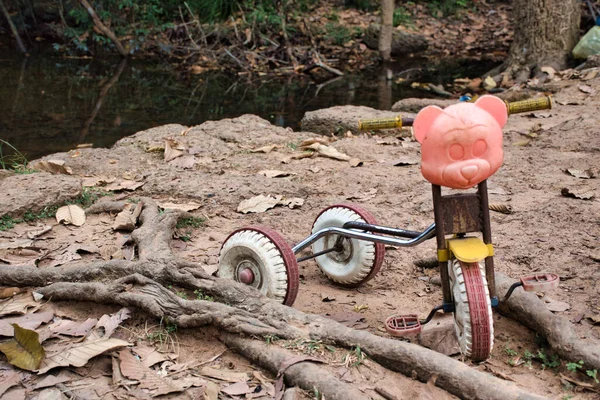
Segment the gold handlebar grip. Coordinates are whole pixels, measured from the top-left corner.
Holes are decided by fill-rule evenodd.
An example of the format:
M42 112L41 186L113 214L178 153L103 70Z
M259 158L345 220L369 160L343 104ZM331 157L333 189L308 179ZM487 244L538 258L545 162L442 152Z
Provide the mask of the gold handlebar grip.
M358 123L358 129L362 131L377 130L388 129L401 128L405 126L412 126L413 120L412 118L403 118L399 116L398 117L386 118L379 119L359 120Z
M505 101L506 107L507 105L508 115L533 111L544 110L548 110L552 109L552 98L549 96L545 96L545 97L514 102L510 102Z

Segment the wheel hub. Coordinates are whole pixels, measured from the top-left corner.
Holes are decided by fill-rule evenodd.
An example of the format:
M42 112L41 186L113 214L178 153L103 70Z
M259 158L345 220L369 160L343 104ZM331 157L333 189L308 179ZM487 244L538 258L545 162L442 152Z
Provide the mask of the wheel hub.
M236 273L237 281L244 284L259 288L261 284L261 278L259 266L252 260L247 259L242 261L237 265L236 269Z
M340 236L338 235L330 235L326 237L326 242L327 248L332 248L337 246L341 246L340 250L328 253L328 257L340 263L344 263L351 259L353 255L353 247L351 239L344 237L339 242Z

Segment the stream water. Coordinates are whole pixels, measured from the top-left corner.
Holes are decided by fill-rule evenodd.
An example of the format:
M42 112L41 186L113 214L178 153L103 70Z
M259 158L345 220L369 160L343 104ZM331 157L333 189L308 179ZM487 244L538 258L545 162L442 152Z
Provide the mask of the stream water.
M306 111L346 104L363 105L385 109L401 98L428 96L426 92L412 89L409 84L396 82L397 77L418 73L421 82L446 83L457 77L477 76L494 66L488 63L470 64L453 63L439 70L424 69L414 62L400 64L393 67L394 78L390 84L379 84L385 80L376 69L323 82L316 82L306 75L286 78L237 76L213 71L196 76L175 71L161 61L105 59L67 58L47 50L24 58L7 46L0 43L0 139L9 143L31 160L47 154L74 149L78 144L89 143L96 147L108 147L121 138L142 130L168 123L177 123L189 126L200 124L205 121L233 117L248 113L256 114L279 126L289 126L296 130L300 129L300 121ZM1 149L6 154L9 150L5 144Z

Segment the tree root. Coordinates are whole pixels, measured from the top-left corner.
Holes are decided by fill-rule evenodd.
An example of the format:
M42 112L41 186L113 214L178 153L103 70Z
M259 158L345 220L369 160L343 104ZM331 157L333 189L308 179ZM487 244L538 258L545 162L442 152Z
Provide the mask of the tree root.
M581 340L575 332L570 321L549 311L545 304L533 293L529 293L522 290L515 290L507 302L500 304L499 310L501 314L521 322L526 326L544 336L550 345L563 359L575 362L583 361L587 369L600 369L600 345ZM505 293L515 281L500 273L496 273L496 285L500 293Z
M299 362L288 367L284 372L284 378L289 386L296 386L311 392L316 388L326 399L337 400L364 400L366 395L348 384L343 382L323 368L312 362ZM220 338L225 344L253 362L270 371L274 374L278 374L285 362L298 356L296 354L276 346L241 337L237 335L225 334Z
M137 307L155 318L165 318L182 327L188 328L211 324L227 332L261 336L274 335L287 339L314 339L348 348L358 346L374 360L390 369L426 382L437 376L436 385L460 397L484 399L535 399L542 398L519 388L515 385L474 369L458 361L417 345L374 335L368 332L354 330L335 321L282 305L262 295L254 288L231 281L210 276L197 264L178 259L169 246L173 230L179 218L186 214L171 212L160 213L152 199L142 199L144 207L141 217L142 226L133 232L132 237L139 247L140 260L130 262L122 260L102 261L79 266L40 269L30 266L0 266L0 280L3 284L21 287L33 286L46 297L55 300L91 301L101 303ZM184 300L167 289L167 285L174 285L213 296L218 302Z

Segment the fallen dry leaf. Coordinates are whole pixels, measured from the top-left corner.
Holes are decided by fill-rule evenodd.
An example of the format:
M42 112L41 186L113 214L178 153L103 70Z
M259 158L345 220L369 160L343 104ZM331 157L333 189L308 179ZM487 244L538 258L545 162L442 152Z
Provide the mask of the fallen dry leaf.
M553 312L563 312L569 310L571 307L569 303L564 302L545 298L545 302L548 309Z
M30 293L23 293L6 300L0 301L0 316L15 314L25 314L30 307L35 309L39 308L39 306L34 299Z
M169 202L158 202L159 207L163 209L179 210L187 212L192 211L193 211L200 208L202 204L200 204L193 202L181 204L177 204Z
M253 389L250 389L250 388L246 382L237 382L235 383L227 386L221 389L221 392L226 394L230 396L238 396L253 392Z
M544 66L540 68L541 71L546 73L547 74L549 79L553 79L556 73L556 70L552 67L548 66Z
M327 146L320 143L313 143L312 145L300 147L300 149L307 150L311 149L315 151L324 156L334 159L344 161L348 161L352 158L345 154L340 152L336 149L330 146Z
M357 158L351 158L349 161L350 166L353 167L359 167L363 165L363 161Z
M437 315L431 323L424 326L418 336L418 340L420 344L431 349L448 356L460 353L460 347L455 333L453 316L448 314L449 315Z
M22 328L13 323L14 333L14 338L8 341L0 343L0 352L4 353L10 364L22 369L29 371L34 371L38 369L45 356L45 352L39 341L39 334L32 330Z
M0 399L6 391L12 387L20 384L21 379L18 372L13 370L8 370L4 371L0 371Z
M182 156L170 161L169 164L177 168L188 169L192 169L195 165L197 163L197 159L192 155L187 154L189 155L186 155Z
M320 138L315 138L307 139L301 142L299 146L297 146L301 148L310 146L316 143L322 144L323 145L327 145L331 143L333 141L335 141L335 138L331 138L334 140L331 140L327 137L318 137Z
M103 315L99 320L94 329L89 336L88 339L93 339L106 338L110 337L121 323L125 320L129 319L131 315L131 311L127 308L121 308L117 313L109 315Z
M242 201L237 208L237 212L244 213L261 213L266 211L274 207L280 203L282 196L279 195L274 197L270 195L264 196L265 195L260 195L249 199Z
M118 183L113 183L108 185L104 187L104 190L109 191L123 191L121 190L134 191L141 187L146 183L142 182L130 180L125 180Z
M175 141L171 139L165 139L164 162L168 162L184 154L185 148Z
M33 240L25 239L12 239L14 240L6 241L0 241L0 250L13 249L25 248L30 247L33 245Z
M301 198L292 198L288 199L286 198L282 200L279 204L289 207L291 209L299 208L303 205L305 200Z
M134 356L128 348L123 350L119 351L120 367L121 373L127 378L139 381L139 386L150 391L152 397L158 396L174 392L179 392L185 390L187 387L178 382L168 378L164 378L157 375L155 371L143 365L141 361Z
M281 145L277 145L273 144L274 145L269 145L261 147L256 149L250 150L251 153L263 153L267 154L274 150L275 149L282 147Z
M54 332L60 334L71 336L87 336L91 330L95 327L98 321L97 319L88 318L85 322L82 323L77 321L61 320L54 325L50 329Z
M51 312L41 312L39 313L32 313L21 316L20 317L6 318L0 320L0 336L7 336L12 337L14 334L14 329L12 324L16 324L22 328L34 330L44 323L48 323L55 315Z
M71 224L77 226L81 226L85 223L86 219L85 211L79 205L71 204L59 208L56 213L56 219L58 223Z
M369 200L375 197L379 189L373 188L366 192L365 192L353 195L351 195L345 198L349 200L356 199L354 200L364 201Z
M489 91L490 90L496 87L497 85L495 81L491 76L487 76L484 80L483 85L484 83L484 88Z
M52 230L52 226L50 225L43 225L45 226L35 228L35 229L27 231L27 237L30 239L34 239Z
M592 94L595 93L595 90L591 87L587 85L579 85L578 88L581 92L588 94Z
M36 247L31 247L27 248L8 250L4 250L0 251L0 260L8 264L13 265L21 265L28 264L32 262L35 264L46 254Z
M82 258L79 253L99 253L99 249L95 246L91 245L90 246L82 245L77 243L73 243L65 249L61 250L57 253L48 257L52 259L46 266L49 267L54 267L65 264L71 261L78 260Z
M107 351L113 350L122 347L131 346L131 343L119 339L109 338L103 338L95 340L88 340L81 342L75 342L54 344L45 348L46 352L46 357L42 362L38 374L42 374L54 368L64 366L70 366L80 367L85 365L90 359Z
M72 379L68 376L62 374L57 376L51 375L46 376L34 385L33 390L35 390L43 388L55 386L57 384L67 382L71 380Z
M237 372L225 370L221 370L209 367L203 367L199 373L204 376L224 381L231 382L247 382L250 378L248 374L244 372Z
M290 172L275 170L262 170L257 173L260 175L262 175L268 178L285 177L287 177L295 174Z
M571 175L577 178L586 179L596 178L596 174L591 168L589 169L584 170L572 169L566 169L566 172Z
M359 313L351 312L342 312L329 315L324 315L328 318L343 324L349 327L353 327L357 325L363 324L366 320L364 315Z
M156 348L147 346L142 344L138 344L132 349L134 353L138 355L140 358L143 366L149 368L158 363L169 360L168 356L164 354L159 352Z
M584 200L590 200L595 197L595 193L591 188L587 187L578 187L574 188L565 188L561 189L561 194L566 197L571 197Z
M17 294L21 293L21 289L17 287L6 287L0 289L0 299L5 299L10 298L16 295Z
M389 162L389 164L393 165L394 166L404 166L415 165L419 163L418 159L414 157L406 156L408 157L402 157L398 159Z
M117 230L132 231L135 229L139 215L140 215L143 208L143 202L139 201L133 211L130 211L131 206L132 205L128 204L125 209L116 216L115 221L112 227L113 230Z
M34 164L33 167L34 169L47 172L54 174L67 174L72 175L72 169L65 165L65 161L61 160L47 160L45 161L41 161Z

